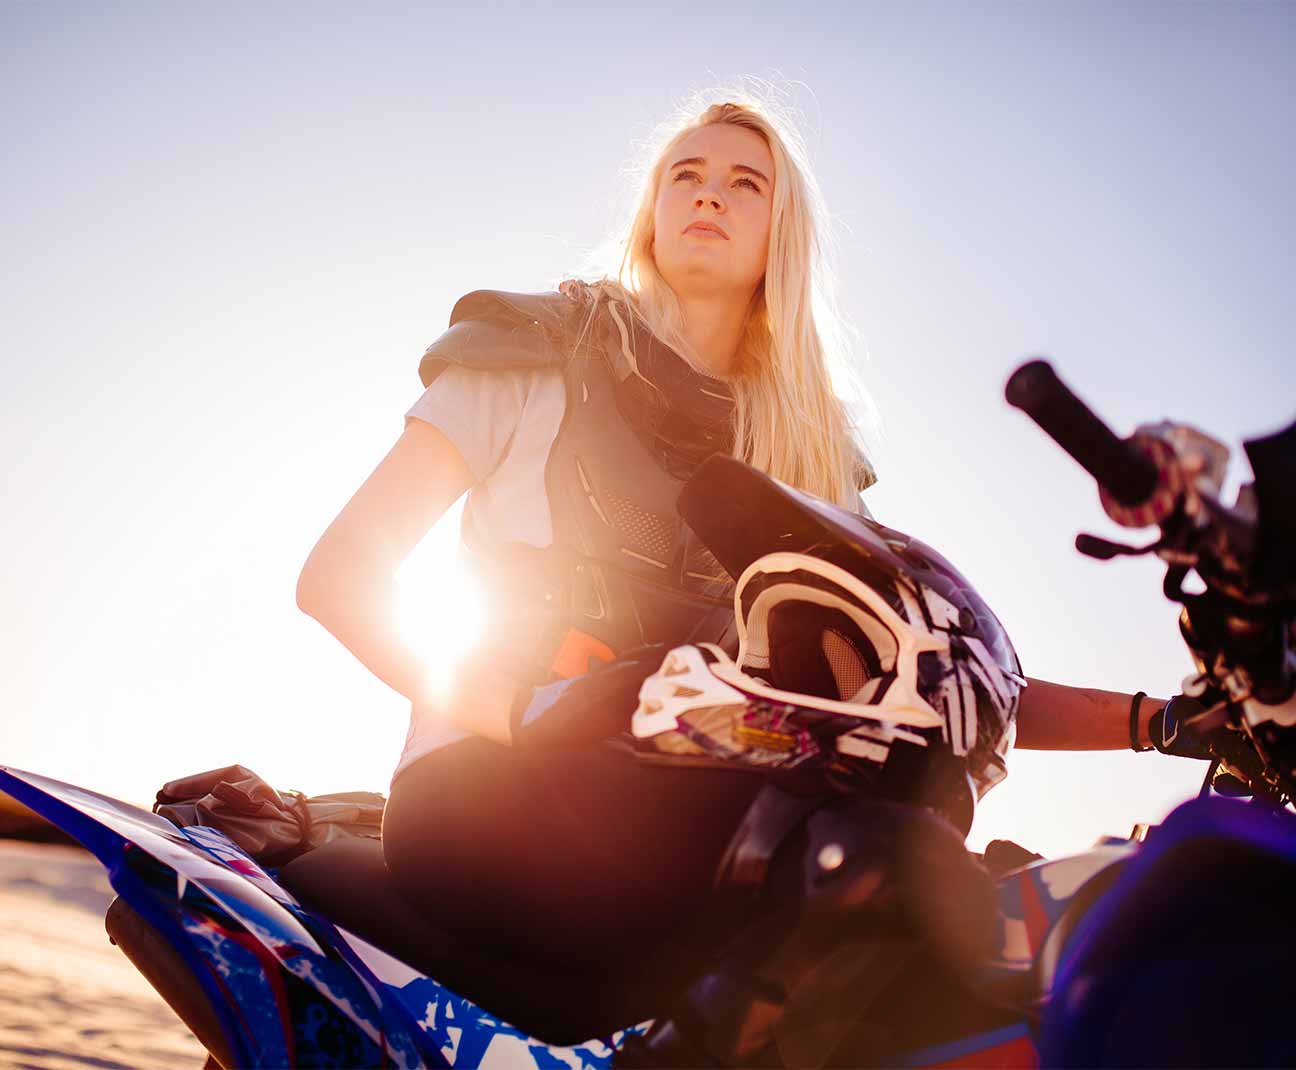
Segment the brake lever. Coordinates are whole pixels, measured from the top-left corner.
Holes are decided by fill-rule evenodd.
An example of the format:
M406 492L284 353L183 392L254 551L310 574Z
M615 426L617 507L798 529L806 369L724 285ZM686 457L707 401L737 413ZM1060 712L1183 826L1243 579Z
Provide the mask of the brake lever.
M1098 560L1110 560L1119 556L1141 556L1158 550L1164 545L1164 540L1160 538L1153 542L1140 547L1123 544L1085 533L1078 533L1075 539L1075 547L1078 552Z

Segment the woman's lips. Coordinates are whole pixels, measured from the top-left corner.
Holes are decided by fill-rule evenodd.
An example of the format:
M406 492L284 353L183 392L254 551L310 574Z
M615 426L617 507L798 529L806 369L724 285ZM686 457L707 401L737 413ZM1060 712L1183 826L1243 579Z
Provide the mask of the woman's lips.
M684 233L701 235L729 240L726 232L715 224L703 222L694 222L684 229Z

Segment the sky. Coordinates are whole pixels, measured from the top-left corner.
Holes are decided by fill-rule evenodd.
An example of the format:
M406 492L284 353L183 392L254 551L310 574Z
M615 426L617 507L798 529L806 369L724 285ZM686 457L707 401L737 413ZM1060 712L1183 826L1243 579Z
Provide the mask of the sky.
M140 802L169 778L240 761L283 788L384 791L403 741L408 707L294 605L296 575L317 537L398 436L419 387L415 366L459 295L478 287L541 291L584 269L617 232L637 147L688 93L748 76L771 81L797 110L834 223L841 305L858 332L853 358L882 420L868 505L880 520L934 544L968 576L1005 623L1032 677L1168 696L1191 669L1153 561L1090 562L1071 547L1080 529L1111 535L1089 478L1001 397L1005 378L1025 358L1041 353L1121 434L1164 417L1200 426L1233 447L1296 417L1291 189L1296 188L1296 6L1286 3L899 3L613 6L54 3L0 1L0 132L9 148L0 176L0 320L5 340L0 428L6 516L0 536L0 760ZM1202 766L1157 755L1016 752L1008 781L984 800L970 843L1002 835L1053 855L1158 819L1198 787ZM407 567L404 590L429 646L463 625L448 516Z

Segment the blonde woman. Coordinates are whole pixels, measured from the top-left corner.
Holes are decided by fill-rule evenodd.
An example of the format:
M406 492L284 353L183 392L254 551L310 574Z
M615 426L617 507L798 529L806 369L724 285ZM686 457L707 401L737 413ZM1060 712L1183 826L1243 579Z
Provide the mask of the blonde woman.
M420 369L427 390L408 412L402 437L323 535L302 571L297 600L381 679L411 700L414 713L384 820L384 873L359 861L344 870L308 854L285 874L300 895L326 889L335 918L341 886L355 884L355 916L340 918L511 1021L553 1039L575 1039L657 1012L645 993L661 974L618 969L630 945L661 948L710 892L718 862L760 788L760 778L735 770L696 771L642 764L597 741L625 729L640 684L671 645L725 639L733 617L723 573L673 512L681 484L711 452L730 453L784 482L856 511L873 475L830 377L831 305L823 302L822 211L804 154L794 136L755 105L728 102L709 106L684 122L657 154L629 233L619 277L543 295L472 293L455 305L451 329L428 349ZM487 592L489 642L461 664L448 685L431 686L421 660L398 634L394 606L396 569L436 520L466 490L463 546ZM1022 734L1045 746L1113 746L1123 741L1127 697L1040 685L1049 727L1030 727L1030 703L1022 702ZM562 963L558 982L535 984L535 963ZM659 957L666 975L686 969L688 956L675 950Z

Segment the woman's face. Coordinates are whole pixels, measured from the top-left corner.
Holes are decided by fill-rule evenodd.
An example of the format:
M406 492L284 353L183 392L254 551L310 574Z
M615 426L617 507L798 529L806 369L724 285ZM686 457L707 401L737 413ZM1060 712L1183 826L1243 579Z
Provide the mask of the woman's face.
M729 293L747 300L765 275L770 228L774 167L770 148L759 134L741 127L714 123L691 132L670 151L656 197L654 255L658 270L677 296Z

